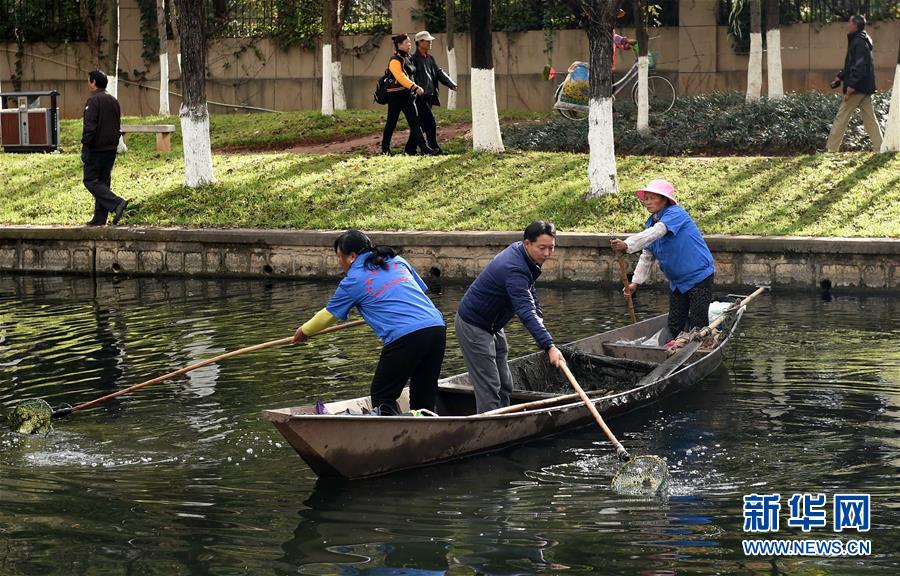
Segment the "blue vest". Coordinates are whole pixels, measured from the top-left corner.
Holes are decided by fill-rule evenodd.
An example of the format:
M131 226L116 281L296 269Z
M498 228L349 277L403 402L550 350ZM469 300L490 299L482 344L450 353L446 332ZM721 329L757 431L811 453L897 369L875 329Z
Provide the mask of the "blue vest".
M658 214L658 220L666 224L667 232L664 237L651 243L647 248L658 260L661 269L669 281L671 291L686 292L715 272L713 257L698 228L686 211L678 205L669 205ZM646 228L652 227L656 221L652 215L645 223Z

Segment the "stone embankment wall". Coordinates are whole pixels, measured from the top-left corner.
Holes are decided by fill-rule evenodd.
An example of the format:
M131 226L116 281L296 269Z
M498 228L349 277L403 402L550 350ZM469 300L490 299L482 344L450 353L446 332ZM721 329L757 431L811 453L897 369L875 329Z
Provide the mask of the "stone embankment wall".
M273 230L211 230L167 228L12 227L0 227L0 272L244 277L314 278L337 277L341 274L331 248L337 232ZM717 261L716 283L723 286L769 285L813 288L826 279L835 287L896 289L900 283L900 239L833 239L782 237L710 236L705 237ZM519 233L493 232L371 232L373 242L394 246L423 276L462 281L474 278L500 249L522 237ZM545 264L541 282L619 283L618 268L608 242L615 235L567 233L559 235L556 255ZM658 267L654 266L653 281L663 280ZM631 255L629 269L636 263L636 256Z

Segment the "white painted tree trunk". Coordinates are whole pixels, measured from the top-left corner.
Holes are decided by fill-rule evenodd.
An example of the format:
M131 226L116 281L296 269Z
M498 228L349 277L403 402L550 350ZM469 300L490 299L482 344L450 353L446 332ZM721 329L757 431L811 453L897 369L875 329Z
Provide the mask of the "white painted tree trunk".
M335 61L331 63L332 75L332 84L333 106L334 110L346 110L347 108L342 71L342 61Z
M184 161L185 165L185 186L195 188L204 184L215 184L216 180L213 173L208 109L205 103L189 109L186 105L182 105L180 111L180 123L182 131Z
M649 56L640 56L638 59L638 104L637 127L638 132L645 133L649 132L649 103L648 82L649 60Z
M118 99L118 79L117 75L119 67L121 28L120 11L120 3L116 0L116 25L117 23L116 51L113 74L108 77L107 93ZM117 147L117 153L126 153L128 149L124 139L124 135L120 135L119 141Z
M474 150L497 152L503 152L504 148L499 125L499 119L496 101L496 95L494 69L480 69L472 68L470 73L473 144Z
M169 84L168 53L163 51L160 55L160 83L159 116L167 116L170 114L169 101Z
M761 95L762 79L762 33L751 33L751 40L750 53L748 65L747 86L746 98L747 102L759 99Z
M767 43L767 63L768 97L771 99L779 99L783 97L783 81L781 51L780 33L780 29L773 29L767 31L766 39Z
M324 44L322 51L322 80L321 103L321 115L333 115L334 107L332 77L331 44Z
M611 97L597 99L591 98L589 108L589 130L588 134L589 150L589 163L588 167L589 191L589 196L598 196L604 194L613 194L617 192L617 173L614 150L613 127L613 101Z
M900 62L895 67L895 73L892 88L892 94L890 103L889 112L882 145L881 152L900 152Z
M181 65L182 57L181 52L178 52L176 56L178 66L179 70L179 74L181 74L182 68L182 63Z
M455 48L447 50L448 66L448 73L450 77L454 82L458 82L457 77L457 61ZM457 92L454 90L449 90L448 93L447 109L454 110L457 108Z

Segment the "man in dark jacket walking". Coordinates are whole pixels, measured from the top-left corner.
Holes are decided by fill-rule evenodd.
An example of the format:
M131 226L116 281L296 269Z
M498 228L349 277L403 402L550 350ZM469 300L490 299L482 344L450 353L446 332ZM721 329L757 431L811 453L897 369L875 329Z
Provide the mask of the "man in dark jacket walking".
M415 81L418 86L422 87L424 92L416 98L416 105L421 125L429 145L434 150L442 151L436 140L436 121L431 110L432 106L440 106L439 93L439 84L443 84L452 90L457 90L457 85L437 64L435 59L430 53L434 38L427 30L415 34L416 51L411 57L415 70Z
M115 97L106 92L108 80L105 74L97 69L89 73L89 86L91 94L87 101L84 111L81 158L83 163L83 181L86 188L95 198L93 218L86 225L91 226L106 225L109 213L113 214L112 224L118 224L129 202L111 192L111 174L116 158L117 148L120 136L121 113L119 104Z
M477 413L481 413L509 405L513 382L508 364L508 347L504 328L515 314L531 334L540 348L546 351L552 365L558 366L565 362L561 352L555 347L552 337L543 324L543 315L534 285L541 272L541 266L554 252L556 231L552 223L538 220L532 223L525 229L523 241L514 243L495 256L467 290L460 303L455 321L456 336L463 354L475 393Z
M838 152L846 129L854 111L859 108L865 128L870 138L874 152L879 152L882 144L882 136L872 102L872 95L875 91L875 73L872 53L873 45L872 39L865 31L866 19L861 15L853 15L848 22L848 47L843 68L834 79L833 87L843 84L844 97L829 135L826 147L828 152Z

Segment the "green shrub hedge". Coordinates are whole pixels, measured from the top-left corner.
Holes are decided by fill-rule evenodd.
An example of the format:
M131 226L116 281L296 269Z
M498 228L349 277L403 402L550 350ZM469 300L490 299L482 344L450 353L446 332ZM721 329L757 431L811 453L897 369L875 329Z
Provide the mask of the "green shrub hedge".
M719 93L678 98L672 110L660 116L650 116L650 134L643 135L636 132L636 108L629 97L620 97L615 106L614 128L616 152L622 154L680 155L788 155L812 153L824 150L828 134L841 100L840 94L792 93L779 100L760 99L752 103L745 103L743 93ZM588 152L587 122L560 118L545 123L512 126L504 130L504 141L508 146L522 150ZM870 144L857 112L845 134L843 150L869 150ZM874 106L883 128L887 118L890 92L875 94Z

